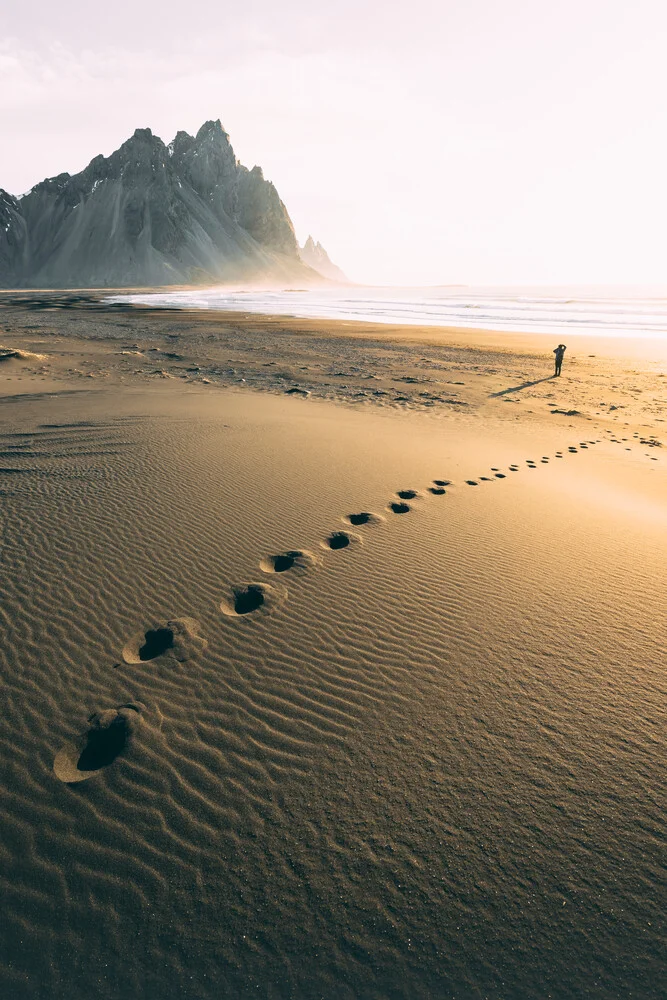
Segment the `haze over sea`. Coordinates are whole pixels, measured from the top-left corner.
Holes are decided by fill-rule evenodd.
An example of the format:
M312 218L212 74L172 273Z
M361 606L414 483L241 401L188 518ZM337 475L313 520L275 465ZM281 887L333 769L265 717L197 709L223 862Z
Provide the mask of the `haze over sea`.
M564 335L568 332L592 336L667 339L667 288L621 289L575 287L565 288L444 286L429 288L349 287L324 289L236 289L221 287L117 296L110 300L149 304L153 306L210 309L300 317L414 325L450 326Z

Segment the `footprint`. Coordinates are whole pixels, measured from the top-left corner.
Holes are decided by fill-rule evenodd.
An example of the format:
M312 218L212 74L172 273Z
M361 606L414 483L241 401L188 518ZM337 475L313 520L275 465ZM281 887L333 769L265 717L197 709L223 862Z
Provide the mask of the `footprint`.
M511 465L509 468L510 471L514 472L519 471L519 467L515 465Z
M130 703L114 708L92 713L88 718L89 730L73 741L66 744L56 755L53 765L54 774L63 782L71 784L87 780L109 767L127 748L133 735L142 723L142 716L145 706L140 703Z
M281 573L293 570L297 573L307 571L316 565L317 560L313 554L305 550L290 550L283 553L266 557L261 560L258 567L264 572L268 574L275 573Z
M489 477L484 476L480 476L480 481L491 482L493 481L493 479Z
M226 595L220 603L220 611L228 617L241 617L253 614L265 615L270 613L283 603L287 596L287 591L274 585L253 582L231 587Z
M573 453L577 453L577 448L572 446L571 445L568 449L569 452L575 454Z
M402 502L397 502L395 501L390 503L387 509L396 514L404 514L410 512L412 508L406 503Z
M506 475L500 472L495 473L495 477L499 479L506 478Z
M415 499L419 496L418 491L413 489L405 489L403 490L399 490L396 494L400 499L405 500Z
M324 548L334 550L338 550L346 548L351 545L361 543L361 537L353 533L338 530L333 532L321 543Z
M446 494L446 490L443 487L433 486L428 488L428 492L429 492L433 495L442 495Z
M498 468L494 467L492 467L491 470L492 471L495 473L499 472L500 470Z
M444 487L449 486L451 485L451 481L445 480L433 480L433 482L435 486Z
M368 512L362 512L357 514L351 514L347 515L342 519L347 523L354 526L368 525L366 524L376 525L384 522L386 520L380 515Z
M471 486L476 486L478 485L477 481L471 480L466 480L466 483Z
M151 624L148 629L137 633L128 641L122 651L122 659L128 664L135 664L145 662L167 655L180 662L186 661L198 651L206 648L207 642L198 634L199 622L192 618L185 617Z

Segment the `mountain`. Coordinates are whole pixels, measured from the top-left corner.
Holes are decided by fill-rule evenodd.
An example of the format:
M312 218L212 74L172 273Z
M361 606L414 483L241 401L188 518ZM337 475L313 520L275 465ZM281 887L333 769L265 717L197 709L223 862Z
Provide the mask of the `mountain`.
M15 287L18 283L24 267L27 248L27 231L19 201L0 188L0 287Z
M41 182L19 199L0 190L0 287L111 287L247 281L322 283L322 275L302 261L290 217L273 184L264 178L261 168L248 169L239 163L219 120L206 122L194 137L181 130L168 146L148 129L139 129L109 157L96 156L83 171L75 175L64 173Z
M336 282L349 283L349 279L345 275L330 259L326 251L319 242L315 242L310 234L304 246L299 249L299 254L302 261L309 267L316 271L324 277Z

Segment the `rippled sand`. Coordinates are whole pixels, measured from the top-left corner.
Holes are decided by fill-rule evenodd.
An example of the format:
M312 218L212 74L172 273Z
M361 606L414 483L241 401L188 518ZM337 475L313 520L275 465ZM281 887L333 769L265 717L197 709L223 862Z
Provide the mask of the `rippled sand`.
M535 413L508 420L499 402L470 402L469 412L349 406L116 371L108 344L99 349L107 374L89 385L76 375L64 325L51 334L23 332L22 350L62 356L57 365L18 357L2 363L0 401L2 768L0 799L3 910L0 994L11 998L398 997L659 997L661 993L660 881L665 782L664 741L667 525L667 477L660 436L659 370L614 370L618 394L655 391L658 409L629 421ZM511 354L486 394L513 387L516 369L534 363ZM558 387L569 407L574 387ZM185 337L170 352L190 350Z

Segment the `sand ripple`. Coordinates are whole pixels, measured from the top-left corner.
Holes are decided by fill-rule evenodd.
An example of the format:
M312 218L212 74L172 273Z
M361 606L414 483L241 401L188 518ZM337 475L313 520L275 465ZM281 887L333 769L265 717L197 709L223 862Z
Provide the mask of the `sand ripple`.
M482 996L541 996L547 981L554 996L655 996L659 958L661 796L665 790L661 751L664 539L619 503L602 510L587 492L587 475L609 476L611 444L576 452L527 471L525 455L555 454L545 445L495 456L424 433L423 452L397 424L391 445L364 433L343 410L311 440L274 409L254 417L229 398L193 420L170 399L167 417L108 420L94 405L51 400L20 403L0 442L22 473L4 476L0 620L3 711L0 717L3 928L2 995L18 1000L70 997L141 998L287 996L303 998ZM303 573L293 572L346 512L380 510L402 482L425 492L409 517L386 514L381 531L359 524L365 545L325 553ZM258 560L296 552L294 567L256 582ZM235 602L256 587L263 603L240 615ZM336 447L346 475L328 475ZM179 642L190 657L183 666L173 653Z

